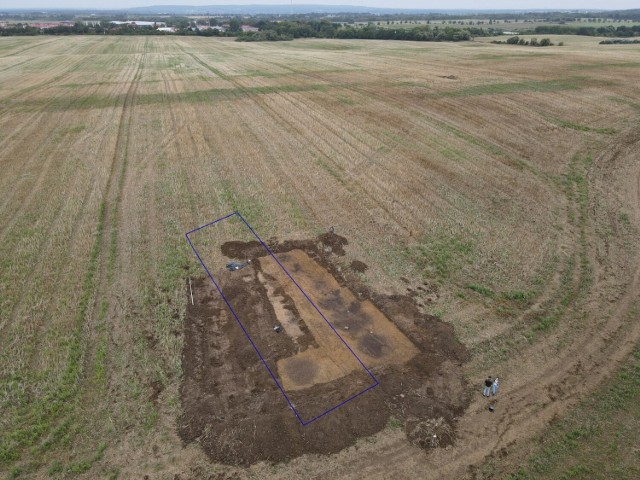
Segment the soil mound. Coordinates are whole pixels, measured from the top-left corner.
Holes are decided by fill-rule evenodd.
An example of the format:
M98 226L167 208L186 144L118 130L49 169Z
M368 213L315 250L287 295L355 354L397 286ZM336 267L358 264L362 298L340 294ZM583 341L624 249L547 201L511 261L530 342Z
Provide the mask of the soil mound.
M337 255L341 256L345 254L344 247L349 244L346 238L332 232L328 232L321 235L317 238L325 247L325 252L331 252Z
M356 272L360 273L364 273L368 268L368 265L361 261L357 260L353 260L350 265L351 269Z

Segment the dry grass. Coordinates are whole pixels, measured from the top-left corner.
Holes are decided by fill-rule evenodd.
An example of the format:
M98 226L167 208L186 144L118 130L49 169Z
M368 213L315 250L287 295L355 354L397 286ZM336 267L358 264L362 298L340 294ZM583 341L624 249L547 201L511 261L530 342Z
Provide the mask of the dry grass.
M400 277L437 284L441 299L427 308L453 322L463 342L476 347L470 373L497 359L515 372L519 358L511 353L537 341L522 313L536 303L553 312L568 297L547 291L557 284L577 293L566 302L578 301L585 236L597 235L598 225L578 223L585 206L577 176L587 177L590 166L571 159L596 153L637 121L637 68L625 67L639 54L636 46L598 46L595 38L563 37L566 47L535 50L487 43L427 44L374 41L302 41L274 44L245 44L201 38L73 38L0 40L0 375L0 474L17 468L25 475L122 475L123 479L159 470L167 475L204 462L194 446L180 454L174 426L179 410L178 391L185 276L201 274L183 238L186 231L238 209L263 237L304 238L332 225L350 241L348 255L369 264L366 281L378 290L405 290ZM334 464L305 459L276 474L304 477L306 471L329 474ZM411 466L415 455L388 431L379 438ZM265 466L252 471L262 478Z

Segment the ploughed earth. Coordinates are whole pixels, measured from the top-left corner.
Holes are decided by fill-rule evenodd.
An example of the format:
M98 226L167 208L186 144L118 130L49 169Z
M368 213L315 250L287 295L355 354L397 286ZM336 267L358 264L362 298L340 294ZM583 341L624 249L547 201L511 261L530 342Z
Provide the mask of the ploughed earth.
M462 374L462 364L467 358L467 350L455 339L452 327L435 317L421 313L413 297L370 292L359 278L367 266L356 260L348 267L340 263L347 240L331 232L313 240L270 242L277 260L258 242L227 242L220 247L228 260L244 263L245 267L231 272L222 265L206 265L226 298L226 303L208 276L192 281L194 305L189 297L186 317L181 393L183 410L178 429L184 442L197 441L214 461L236 465L247 465L263 460L278 462L307 453L334 453L354 443L357 438L374 434L388 425L403 425L409 439L424 449L453 443L456 418L470 401Z

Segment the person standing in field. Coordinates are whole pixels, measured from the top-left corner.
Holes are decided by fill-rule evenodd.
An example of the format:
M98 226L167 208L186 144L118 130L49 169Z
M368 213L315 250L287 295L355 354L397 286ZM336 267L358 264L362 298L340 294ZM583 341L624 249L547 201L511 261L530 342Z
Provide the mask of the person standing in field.
M499 381L498 377L496 377L492 385L492 393L495 397L499 388Z
M492 385L493 387L493 382L492 377L489 377L485 380L484 385L483 396L488 397L490 396Z

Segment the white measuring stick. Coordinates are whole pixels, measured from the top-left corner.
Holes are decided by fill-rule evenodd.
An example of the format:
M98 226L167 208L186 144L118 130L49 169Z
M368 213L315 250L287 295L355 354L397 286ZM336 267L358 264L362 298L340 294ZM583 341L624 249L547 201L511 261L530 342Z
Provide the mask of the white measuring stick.
M193 292L192 293L191 280L189 276L189 282L191 297L191 301L192 305L194 305Z

